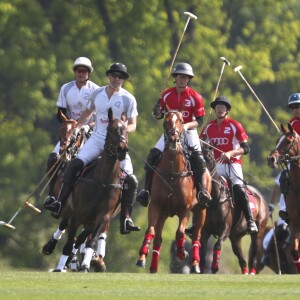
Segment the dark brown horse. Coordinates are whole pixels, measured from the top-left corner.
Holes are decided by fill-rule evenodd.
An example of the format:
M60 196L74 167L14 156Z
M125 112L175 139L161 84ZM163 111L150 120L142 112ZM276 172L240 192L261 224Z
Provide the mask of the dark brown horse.
M69 208L66 208L62 214L62 219L68 220L67 227L68 239L63 249L63 254L55 271L60 272L64 267L66 261L76 253L81 244L87 240L87 248L91 248L91 245L96 235L108 230L111 219L115 217L120 211L120 197L122 189L122 181L120 171L120 161L124 159L128 150L128 134L125 120L121 120L113 119L111 110L109 110L109 124L107 130L107 135L103 152L101 158L96 161L94 167L89 169L79 180L76 184L71 198L69 200ZM78 227L82 225L84 229L75 240ZM77 249L72 251L74 242L75 242L74 249Z
M281 124L281 128L283 135L277 140L275 149L271 151L270 155L267 158L269 167L276 168L282 166L287 170L289 179L289 185L287 193L285 196L286 208L290 220L291 242L291 254L296 268L299 274L300 272L300 250L299 246L300 238L300 137L289 123L287 128Z
M150 273L156 273L158 269L158 264L162 240L162 232L166 219L175 215L179 217L179 222L176 234L177 257L184 259L188 256L184 246L185 240L185 236L184 232L191 210L195 216L195 224L196 228L192 236L192 243L193 247L191 272L196 273L200 273L199 266L199 254L201 230L205 220L206 210L197 205L195 182L190 169L189 162L184 152L182 144L184 137L183 119L180 111L171 110L166 113L164 122L165 148L162 154L161 160L155 170L156 171L153 177L151 192L151 200L148 209L148 227L146 231L142 245L139 252L139 257L136 265L142 267L146 267L146 260L151 242L153 241L152 259L150 269ZM207 179L210 183L210 174L207 173ZM208 190L210 193L210 185Z
M257 269L257 273L261 272L265 268L263 267L268 267L277 274L296 274L298 273L293 262L291 255L291 248L290 231L288 226L281 226L275 226L276 230L276 245L274 241L274 235L272 238L268 247L268 254L267 252L268 260L265 259L258 264ZM270 230L273 230L272 227L268 226L265 231L264 237L266 236ZM279 259L279 264L277 263Z
M212 149L206 146L202 146L202 150L209 170L212 176L212 190L211 194L213 201L207 209L206 220L202 231L201 242L201 260L200 265L201 273L205 273L205 260L206 250L209 237L213 235L218 238L214 246L213 253L213 260L211 266L212 273L217 273L219 269L219 262L222 246L225 240L229 237L234 254L237 256L242 274L256 274L257 263L260 262L263 252L262 241L265 229L267 225L269 216L269 212L267 204L264 198L258 190L251 186L247 185L246 188L250 202L250 206L256 223L258 228L258 234L251 234L251 243L249 253L248 266L242 250L241 243L242 239L247 233L247 223L244 215L238 203L238 199L234 202L228 180L217 175L216 171L216 163Z

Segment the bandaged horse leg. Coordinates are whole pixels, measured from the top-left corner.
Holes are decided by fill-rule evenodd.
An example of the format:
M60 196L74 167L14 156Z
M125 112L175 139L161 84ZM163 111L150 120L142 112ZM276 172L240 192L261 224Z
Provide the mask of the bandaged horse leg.
M104 258L106 253L106 242L107 234L105 233L101 233L99 236L98 240L97 251L97 255L102 258Z
M155 234L145 233L143 242L141 247L139 251L139 258L136 263L137 266L145 268L146 266L146 258L149 252L149 249L152 239L153 241L154 235Z
M200 255L201 245L199 241L198 240L194 240L192 243L192 265L190 271L190 273L196 274L200 274L201 273L199 263L200 265Z
M186 258L188 254L186 250L185 249L185 237L183 236L182 238L178 239L176 239L177 253L177 257L183 260L184 259Z
M86 247L88 248L85 248L85 253L84 258L81 264L81 269L85 269L89 270L90 268L90 264L94 253L94 249L90 247Z
M298 252L292 251L293 262L299 274L300 274L300 254Z
M160 253L161 248L158 246L153 246L152 254L152 258L150 268L150 273L156 273L158 269L158 265Z
M213 259L211 267L213 275L214 274L216 274L219 270L219 264L221 252L221 249L214 249L213 252Z

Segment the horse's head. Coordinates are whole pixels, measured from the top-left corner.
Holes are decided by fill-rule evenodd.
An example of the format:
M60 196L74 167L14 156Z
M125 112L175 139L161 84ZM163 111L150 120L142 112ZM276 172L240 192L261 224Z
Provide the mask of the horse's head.
M65 117L65 116L61 111L61 119L63 119L63 123L60 128L59 131L60 150L59 151L60 154L65 156L66 160L71 160L76 151L81 147L83 140L83 135L80 136L76 142L72 145L71 144L71 138L73 131L77 124L77 121L73 119L69 119Z
M109 124L108 124L105 148L109 153L112 156L116 156L120 161L124 160L128 151L128 132L126 120L125 116L123 114L121 119L115 119L112 114L112 110L110 108L108 114L109 120Z
M183 123L184 123L181 111L175 110L168 110L165 115L164 124L163 123L164 131L165 143L169 148L171 150L176 150L176 146L181 142L182 134L184 130Z
M283 124L281 124L281 129L283 133L281 137L276 141L276 145L275 149L271 151L271 152L267 158L268 164L271 168L278 168L280 164L281 164L286 161L287 161L292 157L300 155L299 150L299 136L292 126L288 123L288 128L285 128Z

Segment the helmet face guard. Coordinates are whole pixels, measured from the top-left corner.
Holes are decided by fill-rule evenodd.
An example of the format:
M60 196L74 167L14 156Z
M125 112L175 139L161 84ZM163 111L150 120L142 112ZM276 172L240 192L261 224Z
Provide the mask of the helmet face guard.
M215 108L218 104L225 105L227 108L229 112L231 108L231 103L229 99L227 97L223 96L220 96L218 97L210 104L211 108L215 109Z
M78 57L74 62L73 66L72 67L72 68L74 72L76 68L80 66L85 67L89 69L90 73L94 71L94 69L93 69L91 61L86 57Z
M190 76L191 78L195 77L192 67L188 64L183 62L176 64L176 65L173 70L172 74L173 76L181 74Z
M300 104L300 93L295 93L291 95L290 95L288 99L288 107L289 107L294 104Z
M118 63L113 63L106 72L107 77L110 73L118 72L120 73L125 77L123 78L127 79L129 78L129 74L127 72L127 68L124 64L120 63L116 62Z

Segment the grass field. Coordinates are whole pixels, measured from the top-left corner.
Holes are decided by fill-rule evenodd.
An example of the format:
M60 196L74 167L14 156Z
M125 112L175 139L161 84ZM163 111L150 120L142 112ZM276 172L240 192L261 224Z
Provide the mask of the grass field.
M72 299L184 299L261 299L265 300L270 299L299 299L300 293L300 276L294 275L257 275L255 276L218 274L196 275L162 274L118 273L90 273L86 274L78 273L56 273L25 271L2 271L0 277L0 296L2 300L17 299L55 299L59 300Z

